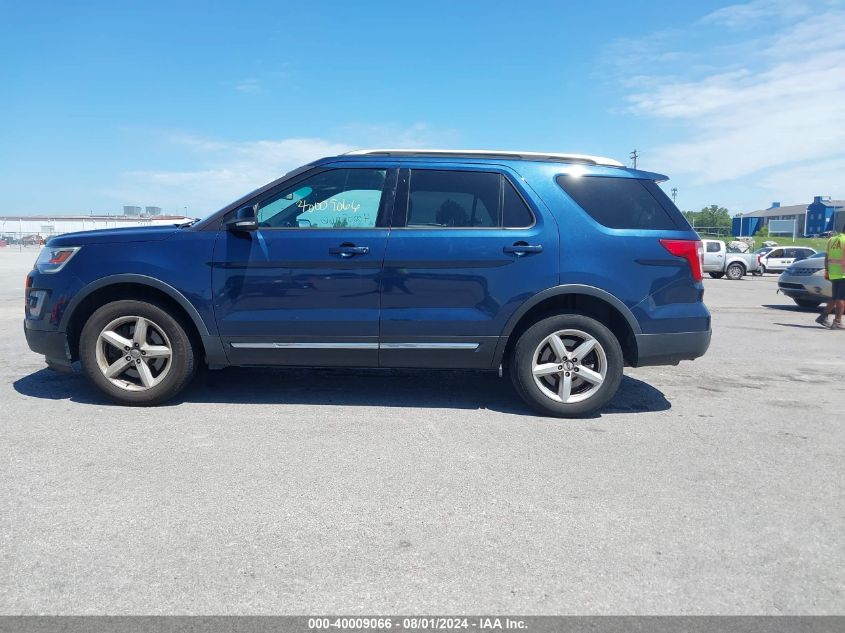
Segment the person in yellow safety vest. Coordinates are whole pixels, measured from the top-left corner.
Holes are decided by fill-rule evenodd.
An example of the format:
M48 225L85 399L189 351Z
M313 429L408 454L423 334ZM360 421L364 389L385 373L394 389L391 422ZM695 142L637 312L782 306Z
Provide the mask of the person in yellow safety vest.
M822 314L816 319L817 323L832 329L843 329L842 318L845 307L845 212L841 211L836 214L835 220L836 228L834 233L828 241L826 250L825 263L825 279L831 280L832 290L832 297ZM835 316L832 324L828 327L827 318L835 309Z

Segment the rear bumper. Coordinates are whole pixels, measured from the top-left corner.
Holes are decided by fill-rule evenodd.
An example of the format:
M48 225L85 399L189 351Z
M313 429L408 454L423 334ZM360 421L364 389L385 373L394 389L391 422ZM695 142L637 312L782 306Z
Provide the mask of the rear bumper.
M59 370L71 370L70 352L68 346L66 333L61 331L35 329L25 322L24 329L27 344L33 352L44 355L47 363L50 367Z
M637 361L635 366L675 365L684 360L692 360L705 354L710 344L712 331L708 329L703 331L662 334L640 334L635 336L637 344Z

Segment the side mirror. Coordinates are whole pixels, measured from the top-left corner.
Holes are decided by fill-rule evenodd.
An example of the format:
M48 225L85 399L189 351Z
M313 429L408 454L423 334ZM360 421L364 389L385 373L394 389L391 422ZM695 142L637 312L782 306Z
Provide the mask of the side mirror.
M257 230L259 228L254 205L248 205L237 209L232 217L225 224L227 230L238 232L248 232Z

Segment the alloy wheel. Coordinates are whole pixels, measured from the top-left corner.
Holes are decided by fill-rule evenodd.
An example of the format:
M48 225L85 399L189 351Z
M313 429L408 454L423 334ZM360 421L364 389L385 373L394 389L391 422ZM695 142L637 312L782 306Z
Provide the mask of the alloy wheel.
M172 346L164 330L148 318L137 316L124 316L110 322L102 330L97 338L96 363L103 374L112 384L129 391L146 391L161 383L168 373L172 364Z
M537 347L532 358L532 373L535 384L545 396L557 402L566 403L575 403L584 401L593 396L604 382L608 365L605 350L596 338L582 331L574 329L556 331L543 339Z

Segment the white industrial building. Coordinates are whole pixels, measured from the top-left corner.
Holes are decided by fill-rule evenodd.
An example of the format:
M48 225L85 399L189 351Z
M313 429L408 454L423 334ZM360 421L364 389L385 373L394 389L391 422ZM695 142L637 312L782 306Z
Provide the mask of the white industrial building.
M18 216L0 216L0 240L4 236L37 236L45 239L51 236L70 232L112 228L163 225L183 223L189 219L184 216L177 215L129 216L125 215L22 215Z

